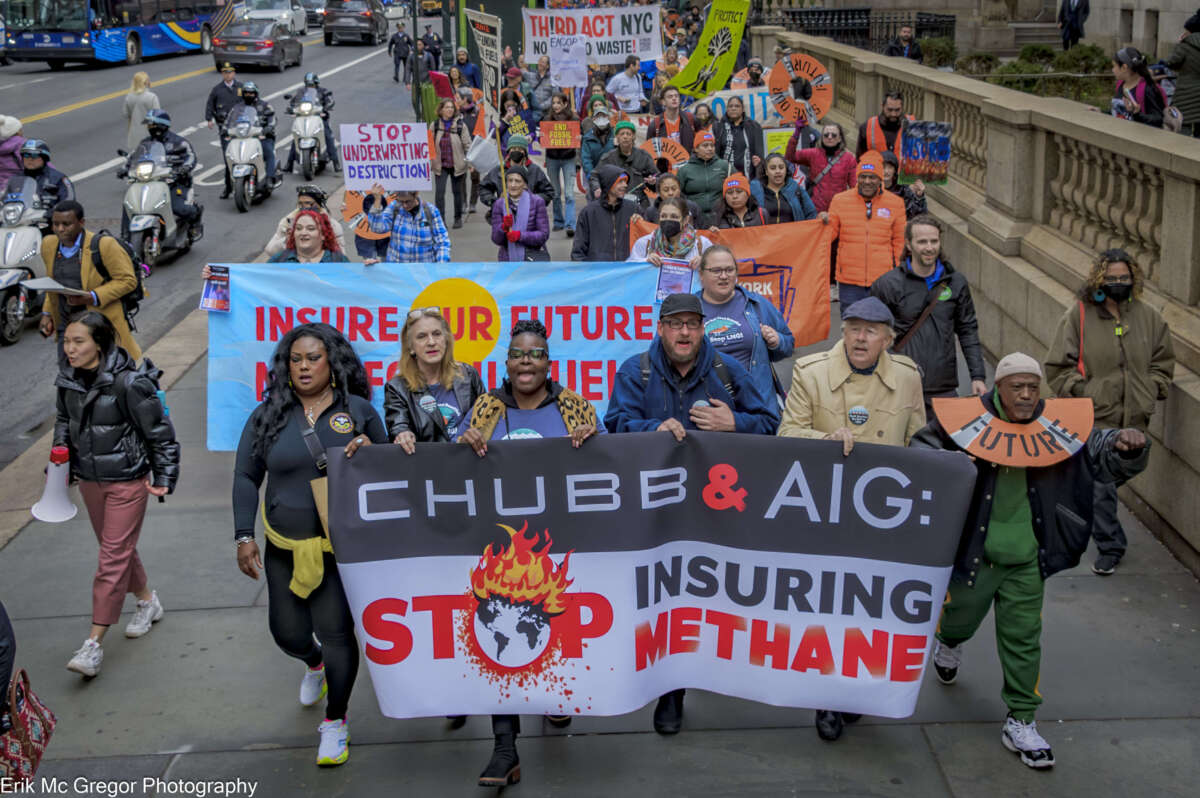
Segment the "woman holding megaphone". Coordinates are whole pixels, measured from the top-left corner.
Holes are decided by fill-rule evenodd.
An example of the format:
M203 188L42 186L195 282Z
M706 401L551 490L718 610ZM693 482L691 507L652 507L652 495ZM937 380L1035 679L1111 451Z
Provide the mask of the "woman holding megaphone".
M164 614L156 592L152 590L136 549L150 493L161 498L172 491L179 474L180 449L172 426L157 395L159 371L146 359L139 368L125 350L117 345L117 333L109 319L93 309L73 317L65 329L63 344L65 359L55 383L57 390L57 412L53 438L55 446L68 448L72 477L77 479L99 546L99 562L93 582L93 606L91 632L66 667L88 678L98 675L103 658L102 641L109 627L118 621L126 593L132 593L138 598L134 616L124 630L127 638L143 637Z

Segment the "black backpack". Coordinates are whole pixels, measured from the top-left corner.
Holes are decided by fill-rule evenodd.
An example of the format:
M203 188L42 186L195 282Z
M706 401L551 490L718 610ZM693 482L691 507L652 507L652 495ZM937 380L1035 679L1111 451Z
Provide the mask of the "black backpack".
M737 392L729 373L728 369L719 352L714 352L714 370L728 395L736 402ZM647 351L640 354L639 363L643 388L648 385L652 371L649 352Z
M94 234L91 244L91 262L106 283L111 279L110 273L104 264L100 252L101 237L110 237L119 244L131 260L136 281L136 287L131 291L120 298L122 304L124 316L131 331L137 330L134 318L140 310L140 303L146 296L143 284L143 273L136 255L131 245L125 240L105 229L101 229Z

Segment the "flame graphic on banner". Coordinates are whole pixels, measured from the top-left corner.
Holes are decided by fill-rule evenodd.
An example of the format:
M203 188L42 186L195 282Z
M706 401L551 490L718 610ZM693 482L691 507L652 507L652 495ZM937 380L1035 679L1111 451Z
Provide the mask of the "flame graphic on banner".
M499 550L489 544L475 569L471 573L471 589L478 600L484 601L493 596L506 598L513 604L523 603L540 606L547 615L560 615L566 608L562 594L573 582L566 577L571 551L564 556L561 566L557 566L547 554L553 541L547 530L527 538L528 524L527 520L519 531L503 524L497 524L509 534L510 544Z

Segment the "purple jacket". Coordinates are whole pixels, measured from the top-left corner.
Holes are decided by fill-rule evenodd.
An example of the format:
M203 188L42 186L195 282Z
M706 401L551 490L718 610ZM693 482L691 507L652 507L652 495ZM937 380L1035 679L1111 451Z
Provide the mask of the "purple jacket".
M528 225L522 233L519 243L528 250L544 248L549 236L549 224L545 201L538 195L526 190L530 194L531 204ZM496 201L492 210L492 240L499 246L498 261L508 261L508 240L502 226L504 214L504 197L500 196Z
M10 178L16 175L23 174L23 164L19 155L19 150L26 140L23 136L18 134L10 137L0 142L0 192L6 187Z

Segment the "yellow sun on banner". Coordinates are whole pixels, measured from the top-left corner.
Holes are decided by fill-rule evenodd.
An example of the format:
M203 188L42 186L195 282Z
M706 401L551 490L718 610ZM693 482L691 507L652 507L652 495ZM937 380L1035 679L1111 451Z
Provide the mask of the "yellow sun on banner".
M412 309L439 308L447 321L455 341L454 358L461 362L476 363L484 360L492 353L501 333L501 320L498 305L490 293L476 282L463 278L449 278L434 282L424 289L413 302Z

